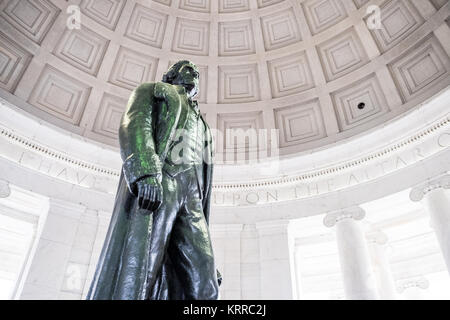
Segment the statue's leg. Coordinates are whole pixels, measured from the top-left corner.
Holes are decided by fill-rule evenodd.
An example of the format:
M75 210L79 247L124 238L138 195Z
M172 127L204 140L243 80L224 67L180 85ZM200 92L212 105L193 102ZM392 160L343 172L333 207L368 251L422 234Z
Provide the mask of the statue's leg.
M162 266L161 271L153 288L149 296L148 300L183 300L184 298L183 294L184 294L182 286L178 279L177 275L175 271L169 255L166 253Z
M177 184L175 180L163 174L163 179L162 183L163 187L163 200L161 206L157 211L153 213L153 224L151 234L150 248L149 253L147 275L147 296L151 299L154 292L160 290L154 290L155 283L157 286L166 285L156 281L161 277L161 271L168 245L173 225L180 208L180 202L179 193L177 189Z
M170 241L169 254L179 281L184 292L185 299L215 300L218 298L218 284L212 246L207 223L203 211L202 202L199 196L198 187L194 176L190 176L192 171L182 173L187 176L183 189L185 195L182 207L173 227Z

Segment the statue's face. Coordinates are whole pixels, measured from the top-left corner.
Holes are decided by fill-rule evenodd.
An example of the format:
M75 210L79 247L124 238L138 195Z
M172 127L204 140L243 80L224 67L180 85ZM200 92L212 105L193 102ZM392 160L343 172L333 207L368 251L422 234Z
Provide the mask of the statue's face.
M174 81L174 84L178 84L184 86L189 96L193 97L198 90L199 84L199 73L197 67L191 63L187 64L187 63L180 68L177 76Z

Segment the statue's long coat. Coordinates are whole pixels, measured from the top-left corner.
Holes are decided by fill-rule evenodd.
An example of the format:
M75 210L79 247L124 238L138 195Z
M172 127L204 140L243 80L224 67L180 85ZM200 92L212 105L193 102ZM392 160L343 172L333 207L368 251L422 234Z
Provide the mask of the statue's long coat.
M145 287L147 275L147 265L152 227L152 215L147 211L138 208L135 183L144 176L159 174L165 171L173 174L177 169L164 162L176 137L176 129L183 129L186 120L187 106L180 101L179 86L159 82L143 84L134 91L131 96L119 130L119 136L121 156L124 161L112 216L109 228L87 299L123 299L138 300L147 298ZM212 140L209 128L205 122L207 141L205 148L204 174L203 207L206 221L209 221L210 202L212 182ZM157 281L157 285L167 287L166 279L162 278Z

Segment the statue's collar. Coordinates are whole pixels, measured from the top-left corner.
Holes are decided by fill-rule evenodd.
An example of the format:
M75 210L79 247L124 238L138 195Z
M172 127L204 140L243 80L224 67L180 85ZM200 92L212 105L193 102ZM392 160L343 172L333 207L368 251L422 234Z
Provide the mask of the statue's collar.
M201 113L200 112L200 111L197 100L194 100L188 97L187 98L189 104L196 113L197 114ZM184 95L188 96L187 95L186 89L181 85L175 85L176 88L178 93Z

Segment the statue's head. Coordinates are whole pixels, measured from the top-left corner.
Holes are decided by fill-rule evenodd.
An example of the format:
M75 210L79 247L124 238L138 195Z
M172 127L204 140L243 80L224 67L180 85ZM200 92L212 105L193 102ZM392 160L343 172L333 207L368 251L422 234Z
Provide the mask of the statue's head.
M196 65L190 61L186 60L181 60L172 65L167 72L163 76L162 81L168 83L176 85L182 85L186 90L186 91L191 98L197 94L199 90L199 71Z

